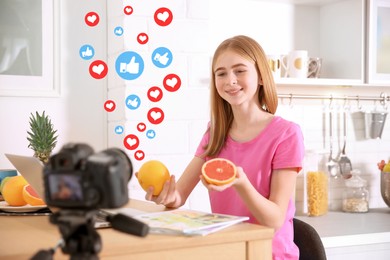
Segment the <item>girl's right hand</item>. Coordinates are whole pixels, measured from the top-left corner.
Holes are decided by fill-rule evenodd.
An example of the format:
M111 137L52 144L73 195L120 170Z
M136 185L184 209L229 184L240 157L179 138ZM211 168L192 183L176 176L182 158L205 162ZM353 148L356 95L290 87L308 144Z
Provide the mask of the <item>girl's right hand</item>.
M154 197L153 192L154 188L152 186L148 189L146 194L145 197L146 200L155 202L156 204L163 205L167 207L175 207L176 197L176 183L175 176L171 175L170 179L164 183L163 188L159 195Z

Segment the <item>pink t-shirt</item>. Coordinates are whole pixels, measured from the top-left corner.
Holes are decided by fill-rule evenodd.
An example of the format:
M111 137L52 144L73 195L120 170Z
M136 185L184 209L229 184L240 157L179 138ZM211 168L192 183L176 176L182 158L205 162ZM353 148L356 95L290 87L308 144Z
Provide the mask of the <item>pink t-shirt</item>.
M258 192L266 198L269 198L272 170L276 169L291 168L302 168L304 152L303 138L301 130L297 124L275 116L265 129L256 137L252 140L247 142L236 142L232 138L228 137L222 150L216 157L229 159L238 166L242 167L248 178ZM291 199L288 206L285 222L281 228L275 232L273 240L273 259L298 259L299 255L299 251L293 240L293 219L295 212L295 205L293 199ZM209 193L211 208L213 212L218 213L249 216L250 218L249 222L259 224L241 200L235 189L231 188L222 192L210 191ZM195 155L201 157L204 152L204 148L210 139L208 130L204 135L198 147ZM212 159L206 156L206 160Z

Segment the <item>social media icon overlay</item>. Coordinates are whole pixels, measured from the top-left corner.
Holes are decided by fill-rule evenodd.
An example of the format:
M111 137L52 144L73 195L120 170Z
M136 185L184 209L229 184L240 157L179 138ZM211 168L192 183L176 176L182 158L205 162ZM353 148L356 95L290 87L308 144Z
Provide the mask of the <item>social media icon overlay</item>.
M95 12L90 12L85 15L85 23L89 26L93 27L97 25L98 25L98 24L100 20L99 15Z
M130 6L125 6L123 10L126 15L131 15L133 12L133 8Z
M129 109L134 110L138 109L141 104L141 100L140 100L139 96L135 95L136 94L133 94L129 95L126 99L126 105Z
M147 114L147 117L150 123L155 124L161 124L164 119L164 114L163 110L157 107L154 107L149 110Z
M145 33L139 33L137 37L137 40L139 44L146 44L148 42L149 38L147 34Z
M137 150L134 154L135 159L141 161L139 160L143 160L145 156L144 152L141 150Z
M156 134L154 130L151 129L146 132L146 137L150 139L151 139L155 138Z
M104 109L108 112L112 112L114 111L116 107L116 103L112 100L107 100L104 104Z
M124 142L124 146L129 150L134 150L138 148L139 144L139 139L136 135L132 134L130 134L126 136L123 141Z
M148 99L153 102L157 102L161 100L163 96L163 92L162 92L161 88L160 88L156 86L151 86L153 87L150 87L147 93Z
M152 54L152 61L155 66L161 68L165 68L169 66L172 62L173 57L172 52L168 49L164 47L160 47L156 49L155 49Z
M167 91L172 92L176 92L181 86L181 80L179 76L175 74L169 74L164 78L163 83L164 87Z
M95 54L95 52L94 48L90 45L86 44L87 45L84 45L80 48L79 53L80 57L85 60L89 60L93 58Z
M100 79L104 78L107 75L108 71L108 67L106 63L104 61L100 60L95 60L90 64L89 71L91 76L96 79Z
M163 7L156 10L154 15L154 19L157 25L162 26L167 26L172 22L173 18L173 16L171 10L165 7Z
M121 26L117 26L116 28L115 26L114 33L116 36L122 36L124 31L122 27Z
M142 58L138 53L131 51L126 51L119 55L116 61L115 67L116 69L117 74L122 78L126 80L132 80L136 79L143 73L144 67L144 62Z
M144 132L146 129L146 125L144 123L140 122L141 123L137 124L137 130L140 132Z
M123 134L124 130L125 129L121 126L116 126L114 131L115 131L116 134Z

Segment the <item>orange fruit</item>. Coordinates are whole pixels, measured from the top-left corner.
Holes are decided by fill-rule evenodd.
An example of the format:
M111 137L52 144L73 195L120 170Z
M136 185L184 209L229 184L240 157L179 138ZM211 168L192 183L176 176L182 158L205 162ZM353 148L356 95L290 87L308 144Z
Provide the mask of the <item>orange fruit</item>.
M236 177L237 172L236 167L231 161L226 159L220 158L216 158L205 162L202 167L202 174L206 181L211 184L218 185L225 185L231 183Z
M6 177L1 181L0 186L0 193L1 193L3 188L5 184L11 177L12 176L8 176Z
M41 199L37 193L30 184L28 184L23 187L23 197L26 203L27 203L32 206L36 206L45 205L45 202Z
M23 206L27 204L23 197L23 190L24 186L28 184L24 177L19 175L20 176L14 176L7 180L7 181L4 185L2 191L3 199L11 206Z
M144 163L139 170L137 175L139 183L144 190L147 191L150 186L154 186L154 190L153 195L157 196L158 195L159 195L163 188L164 183L170 179L170 174L166 166L161 162L157 160L151 160Z

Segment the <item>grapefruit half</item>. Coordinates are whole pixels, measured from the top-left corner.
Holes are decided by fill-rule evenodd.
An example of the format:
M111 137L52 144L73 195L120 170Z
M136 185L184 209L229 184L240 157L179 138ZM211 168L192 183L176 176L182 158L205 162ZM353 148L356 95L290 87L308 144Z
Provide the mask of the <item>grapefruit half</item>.
M231 183L236 177L237 172L236 167L231 161L226 159L220 158L216 158L205 162L202 167L202 174L205 179L208 183L220 186L221 185L225 185Z
M29 205L34 206L38 206L45 205L45 202L40 198L38 194L33 188L30 184L28 184L24 186L23 191L23 197L24 199Z

